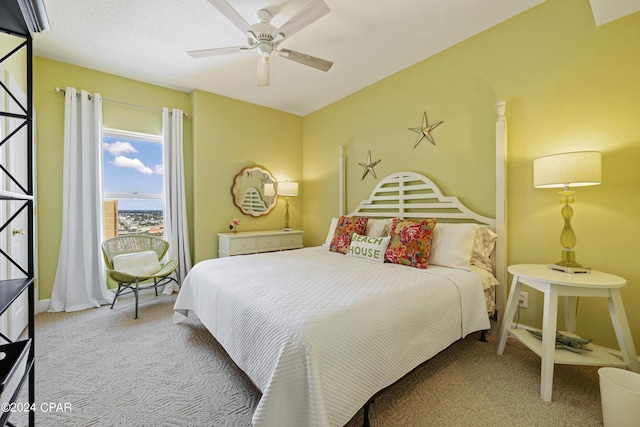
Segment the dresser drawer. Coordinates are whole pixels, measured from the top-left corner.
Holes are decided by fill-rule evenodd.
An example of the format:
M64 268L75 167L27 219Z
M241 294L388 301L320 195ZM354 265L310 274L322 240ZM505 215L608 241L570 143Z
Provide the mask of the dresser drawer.
M266 251L279 249L281 247L280 243L280 239L276 236L263 236L257 238L257 243L258 249Z
M303 243L303 238L302 234L296 234L280 236L280 244L282 248L297 248L302 247Z
M234 238L229 240L229 245L230 253L238 252L242 252L255 250L257 246L255 237L248 237L244 238Z

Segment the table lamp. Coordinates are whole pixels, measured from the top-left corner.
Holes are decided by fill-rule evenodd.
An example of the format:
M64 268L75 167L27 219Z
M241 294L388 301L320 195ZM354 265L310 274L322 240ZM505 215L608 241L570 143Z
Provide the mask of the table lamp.
M575 191L570 191L570 187L597 185L601 183L601 153L593 151L583 151L557 154L541 157L533 161L534 188L564 188L560 193L560 202L564 205L560 211L565 223L560 236L560 241L563 248L560 261L554 264L549 264L549 268L571 273L588 272L589 268L584 267L575 261L575 253L573 249L576 243L576 236L571 224L573 210L570 205L574 200L572 195Z
M269 205L271 205L273 198L276 194L275 188L275 184L273 183L265 183L263 192L265 197L269 197Z
M277 185L277 194L280 196L285 196L285 221L283 231L291 231L292 229L289 224L289 218L290 220L289 211L289 197L294 196L298 196L298 183L296 182L284 181L286 182L279 182Z

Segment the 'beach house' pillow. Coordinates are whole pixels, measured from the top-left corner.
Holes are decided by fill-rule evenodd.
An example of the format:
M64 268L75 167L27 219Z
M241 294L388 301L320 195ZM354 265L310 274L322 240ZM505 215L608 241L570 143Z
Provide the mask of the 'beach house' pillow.
M353 233L351 237L351 242L348 251L346 255L350 257L354 257L376 262L380 264L384 262L386 250L390 240L390 236L382 237L363 236L356 233Z

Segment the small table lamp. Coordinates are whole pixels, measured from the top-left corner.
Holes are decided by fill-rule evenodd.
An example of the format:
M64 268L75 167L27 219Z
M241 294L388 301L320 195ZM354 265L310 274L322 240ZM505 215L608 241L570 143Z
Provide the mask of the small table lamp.
M275 188L275 184L273 183L265 183L263 192L265 197L269 197L270 199L269 205L271 205L272 201L272 199L276 194Z
M561 260L555 264L550 264L549 267L567 272L587 272L589 268L584 268L575 261L575 254L572 249L576 243L576 236L571 226L571 221L573 210L570 205L574 200L571 195L575 192L568 189L572 187L596 185L601 184L601 153L593 151L585 151L551 155L535 159L533 163L534 188L564 188L558 193L562 196L559 201L565 205L560 210L565 223L560 236L560 242L563 247Z
M277 185L277 194L280 196L285 196L285 221L283 231L291 231L292 229L289 224L289 218L290 220L289 211L289 197L294 196L298 196L298 182L292 182L286 181L284 182L279 182Z
M264 186L264 192L265 196L272 197L276 195L274 183L266 183Z

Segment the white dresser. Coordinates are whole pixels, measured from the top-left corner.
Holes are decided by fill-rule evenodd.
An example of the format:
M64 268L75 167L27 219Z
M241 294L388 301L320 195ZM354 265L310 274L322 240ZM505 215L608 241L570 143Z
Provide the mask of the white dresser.
M224 257L238 255L303 248L303 231L299 230L288 231L274 230L267 231L240 232L232 233L219 233L219 257Z

